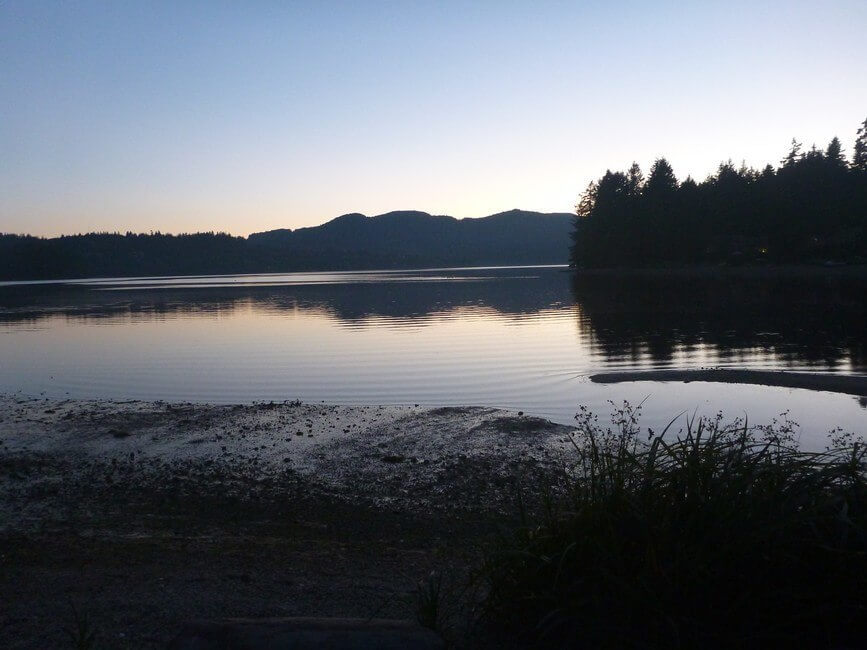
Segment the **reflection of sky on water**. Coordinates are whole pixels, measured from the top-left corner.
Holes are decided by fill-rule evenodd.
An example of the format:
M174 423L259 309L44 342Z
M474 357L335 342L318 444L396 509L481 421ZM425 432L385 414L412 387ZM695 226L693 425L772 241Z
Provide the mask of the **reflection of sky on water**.
M836 394L737 385L636 383L604 386L590 383L585 375L610 370L718 366L864 373L863 305L845 287L812 291L797 282L798 294L826 316L826 329L817 331L815 322L795 299L786 314L779 311L789 298L775 286L772 299L745 286L746 295L759 295L765 304L753 303L741 295L694 287L686 300L651 286L636 296L605 280L591 286L572 286L571 276L557 268L530 269L462 269L391 273L307 274L227 278L115 281L0 288L0 390L57 396L226 401L301 399L356 403L476 404L516 408L569 422L578 402L607 413L607 399L638 401L649 395L644 410L650 420L661 421L682 410L712 412L721 408L734 415L748 413L751 420L769 419L787 408L807 427L824 430L836 425L863 429L864 400ZM821 305L823 292L833 300Z

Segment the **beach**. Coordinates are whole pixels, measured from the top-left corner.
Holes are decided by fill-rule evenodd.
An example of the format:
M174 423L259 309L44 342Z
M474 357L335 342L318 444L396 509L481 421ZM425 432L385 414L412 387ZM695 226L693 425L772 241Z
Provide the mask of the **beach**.
M163 647L187 619L239 616L337 616L413 618L415 586L434 570L458 583L476 558L476 549L499 530L513 511L520 483L569 459L571 428L515 412L480 407L346 406L292 402L227 405L133 401L51 400L7 394L0 397L0 557L2 561L0 640L5 648L40 648L64 643L64 630L84 612L108 647Z

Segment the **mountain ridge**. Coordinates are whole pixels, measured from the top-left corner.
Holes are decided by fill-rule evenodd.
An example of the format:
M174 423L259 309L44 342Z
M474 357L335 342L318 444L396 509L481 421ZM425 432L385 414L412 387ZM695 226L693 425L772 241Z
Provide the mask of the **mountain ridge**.
M345 213L315 226L304 226L296 229L286 228L280 228L263 231L254 232L247 235L247 239L270 233L306 231L321 228L346 220L381 220L395 217L414 216L435 219L444 219L456 222L472 221L476 222L506 217L513 215L527 215L543 217L565 217L573 218L575 214L569 213L545 212L531 211L514 208L509 210L480 217L456 217L449 215L435 215L427 212L415 210L395 210L375 215L367 215L359 212Z
M540 213L515 209L479 218L458 219L454 217L407 210L389 212L373 216L354 213L339 216L319 226L252 233L247 239L254 247L273 248L278 247L295 256L309 255L315 250L326 256L354 259L365 257L378 267L393 267L397 265L436 265L506 263L565 263L568 259L568 245L574 217L567 213ZM358 259L353 265L364 264Z
M200 233L179 235L95 233L47 239L27 236L0 234L0 280L26 280L144 275L178 275L412 268L446 266L548 264L567 263L574 216L569 213L542 213L515 209L479 218L458 218L411 210L393 211L370 217L357 212L341 215L318 226L251 233L245 238L219 233Z

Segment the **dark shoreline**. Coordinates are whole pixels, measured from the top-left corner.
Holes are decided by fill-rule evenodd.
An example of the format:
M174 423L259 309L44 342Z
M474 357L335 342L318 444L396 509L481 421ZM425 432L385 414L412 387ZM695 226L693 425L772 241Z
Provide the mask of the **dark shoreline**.
M844 277L867 278L867 262L857 262L828 265L821 263L790 265L710 265L667 267L610 267L576 268L557 260L524 262L520 261L467 264L447 264L442 266L420 265L336 266L332 265L295 267L278 270L272 268L250 269L209 273L205 272L175 273L170 272L134 275L89 275L43 278L17 278L0 276L0 287L13 287L62 283L90 282L100 280L162 279L171 278L207 278L225 276L265 275L286 275L300 273L359 273L390 272L412 272L501 268L559 267L561 272L581 277L641 276L646 277L687 276L733 276L778 278L795 277Z
M657 277L676 276L703 276L746 277L755 278L760 277L775 278L798 277L844 277L867 278L867 263L859 263L826 265L816 264L782 265L740 265L736 266L718 265L685 266L679 267L639 267L569 268L568 272L574 273L578 277L607 277L620 275L627 276Z

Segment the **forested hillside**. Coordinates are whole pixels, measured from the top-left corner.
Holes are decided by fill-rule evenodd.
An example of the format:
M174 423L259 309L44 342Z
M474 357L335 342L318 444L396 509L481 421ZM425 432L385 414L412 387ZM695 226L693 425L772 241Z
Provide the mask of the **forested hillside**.
M394 212L370 218L360 214L344 215L317 227L257 233L245 238L214 232L177 235L159 233L141 234L96 233L49 238L0 234L0 280L29 280L94 277L284 272L302 270L336 270L452 266L566 263L573 215L565 213L547 214L515 210L479 219L458 219L419 212Z

